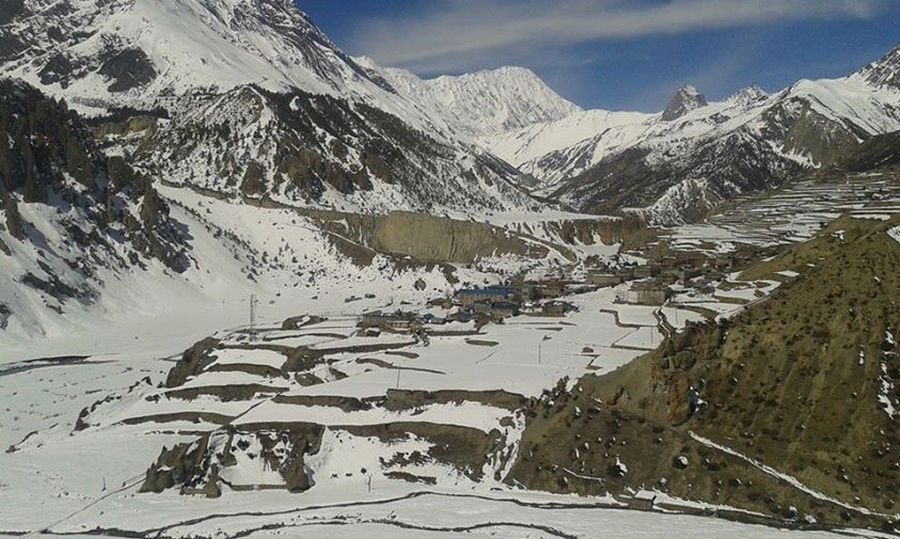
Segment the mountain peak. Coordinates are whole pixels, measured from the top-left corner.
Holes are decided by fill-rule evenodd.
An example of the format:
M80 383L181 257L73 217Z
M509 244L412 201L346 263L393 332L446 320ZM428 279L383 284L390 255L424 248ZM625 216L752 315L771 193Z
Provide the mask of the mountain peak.
M436 78L423 80L413 73L400 69L389 68L381 70L381 74L401 94L448 120L459 133L471 139L510 131L539 123L559 120L582 109L554 92L537 74L526 68L513 65L456 76L444 75ZM368 67L373 64L361 58L360 63Z
M763 90L757 85L753 85L742 89L730 96L727 101L739 105L746 105L755 102L768 96L769 94Z
M672 121L679 118L692 111L707 105L708 103L704 95L691 85L685 85L679 89L671 99L662 115L662 121Z
M868 65L856 73L869 84L876 87L891 87L896 89L900 89L900 46L897 46L891 51L879 60Z

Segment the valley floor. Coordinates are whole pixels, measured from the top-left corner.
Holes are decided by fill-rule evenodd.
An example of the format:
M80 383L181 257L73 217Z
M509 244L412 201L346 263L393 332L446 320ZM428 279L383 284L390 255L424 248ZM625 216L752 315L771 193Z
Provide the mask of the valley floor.
M226 492L217 500L180 495L172 490L159 494L137 494L146 469L163 447L192 440L192 432L212 430L218 425L183 421L162 424L148 419L128 426L125 420L160 412L160 406L129 396L129 388L137 386L141 396L164 393L156 388L173 364L178 346L166 353L136 352L95 355L68 363L8 363L0 369L0 402L6 411L0 426L0 445L10 449L0 456L0 496L9 501L0 512L0 534L98 535L140 537L237 536L261 537L300 533L324 537L352 534L376 537L435 537L464 532L475 537L595 537L669 537L676 533L697 537L838 537L824 532L790 532L693 516L623 510L614 498L582 498L526 492L492 480L476 482L447 467L435 466L430 471L439 478L435 487L360 472L377 469L384 447L358 445L373 440L363 438L342 446L339 433L325 443L320 461L307 463L315 469L316 487L300 495L278 490ZM614 304L613 288L574 298L581 310L565 319L518 317L501 326L488 326L477 341L463 337L435 337L428 347L417 345L402 348L409 357L379 353L363 354L367 367L389 363L397 368L357 368L335 364L350 376L323 384L289 389L285 395L366 397L382 395L400 381L402 389L503 389L534 397L561 378L614 369L654 346L661 339L655 308ZM227 414L232 424L302 420L341 424L406 420L463 425L489 430L507 410L461 406L415 412L426 416L384 417L320 406L292 406L265 398L244 402L193 401L169 403L173 411L198 410ZM347 346L354 332L355 318L346 316L296 331L263 329L249 340L242 329L218 334L244 343L301 340L323 347ZM124 403L99 426L74 432L77 411L109 395L117 395ZM204 373L187 386L226 385L237 374L266 384L278 381L234 373ZM665 317L682 323L701 317L690 311L665 308ZM239 363L266 364L265 350L240 352ZM404 339L385 335L376 340L401 344ZM246 482L260 481L252 470ZM538 356L538 342L549 336Z
M389 408L385 403L355 408L396 391L490 392L500 389L526 399L540 396L563 380L573 381L586 373L608 373L659 345L666 333L708 316L730 316L797 275L786 271L772 279L743 283L732 273L708 291L678 286L666 308L619 304L615 298L627 285L567 297L579 310L564 317L519 316L483 328L478 334L434 335L427 344L389 333L363 338L356 332L360 313L377 309L430 310L423 303L401 305L402 297L383 290L380 298L365 298L365 284L271 295L259 307L260 325L251 333L246 326L248 304L234 293L226 303L176 315L161 313L123 320L101 329L82 332L75 339L18 344L4 349L0 369L0 447L8 449L0 457L0 536L263 537L306 533L316 537L440 537L464 532L473 537L671 537L826 538L873 532L790 531L683 514L629 510L614 497L584 498L530 492L499 481L517 451L524 420L497 395L479 402L454 401ZM313 423L325 426L320 450L305 461L315 487L303 493L289 494L262 462L242 459L218 499L181 495L173 488L158 494L137 492L162 448L191 442L201 434L256 425L294 424ZM412 479L389 473L391 460L435 447L416 435L399 441L357 430L392 424L469 429L487 436L499 431L505 446L475 471L435 460L405 467L418 473ZM213 364L175 389L197 391L188 399L162 384L185 347L212 333L221 343ZM312 386L270 374L285 360L272 350L280 346L307 346L328 360L307 373L319 381ZM715 230L727 229L727 218L721 218L701 229L674 231L675 240L704 249L717 241ZM322 315L325 320L295 329L281 329L284 317L304 314ZM248 397L224 398L229 389L243 386L258 388ZM698 505L650 493L674 507L698 509ZM87 416L90 424L78 426L79 411L97 404ZM882 203L885 212L897 212L895 194ZM70 355L65 359L28 361Z

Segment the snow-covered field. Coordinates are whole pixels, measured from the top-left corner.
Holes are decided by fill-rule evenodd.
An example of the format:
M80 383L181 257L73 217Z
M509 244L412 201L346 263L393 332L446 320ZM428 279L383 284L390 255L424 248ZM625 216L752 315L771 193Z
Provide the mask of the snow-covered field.
M217 500L178 495L174 490L161 494L136 494L144 470L163 446L188 440L190 436L169 433L172 424L155 430L141 426L115 427L70 434L77 409L110 392L120 391L136 378L147 375L156 380L171 365L163 360L138 357L105 357L84 365L46 368L0 377L0 395L7 410L0 433L4 445L15 443L31 431L37 432L13 452L0 455L0 493L5 501L0 512L0 533L51 530L55 533L87 534L99 528L108 536L124 536L127 530L147 536L181 537L278 536L302 534L318 537L346 536L385 537L434 537L466 532L473 537L668 537L679 535L701 538L727 537L815 539L840 536L822 532L791 532L697 517L628 511L614 508L616 502L609 498L580 498L525 492L489 481L480 484L449 475L436 488L380 478L371 480L358 468L375 464L371 456L384 448L357 443L342 447L339 433L330 433L321 456L308 464L318 470L316 488L301 495L282 491L226 492ZM350 468L357 472L349 476L343 473ZM339 478L328 478L339 471Z
M428 450L431 442L413 437L393 442L348 433L341 427L416 422L467 427L487 432L501 427L509 451L514 451L523 424L513 411L485 402L444 403L391 411L379 407L351 412L330 404L291 404L290 397L341 397L360 399L383 397L390 389L487 391L501 389L524 396L536 396L562 378L615 369L659 343L662 336L653 307L615 304L616 288L570 297L580 310L563 318L518 316L501 325L488 325L475 336L433 337L428 346L398 335L355 337L355 317L345 314L295 330L277 330L280 308L261 307L260 331L253 335L240 328L216 333L226 348L215 352L214 366L177 389L190 389L252 384L273 388L246 400L224 401L208 395L189 400L167 397L167 389L157 387L185 345L177 340L155 339L149 350L99 354L71 364L9 363L0 372L0 403L6 411L0 425L0 444L11 449L0 456L0 495L9 501L0 512L0 532L86 533L99 528L114 536L121 530L172 537L237 535L259 537L309 532L315 536L427 537L465 532L476 537L668 537L675 533L698 537L832 537L826 533L788 532L703 518L617 510L615 500L574 498L521 491L494 480L490 473L478 482L442 462L423 463L410 469L436 479L436 485L408 483L379 472L384 461L397 454ZM215 431L220 416L236 427L258 423L311 422L327 426L320 451L305 462L314 473L315 487L301 495L279 490L236 492L226 489L220 499L184 496L171 489L161 494L137 494L147 468L163 447L193 440L196 432ZM325 346L329 369L340 370L346 377L330 377L320 370L324 383L305 387L289 380L252 371L256 367L278 368L284 359L271 350L255 348L275 343ZM255 462L243 461L227 475L232 484L253 486L279 482L278 474ZM344 302L320 298L303 303L304 313L346 309ZM687 310L666 307L661 313L677 327L702 316ZM75 431L78 411L112 395L89 415L90 428ZM349 354L345 348L379 343L396 349ZM187 412L213 414L192 420L178 416L162 422L145 418ZM181 319L171 318L168 329L177 334ZM109 344L95 340L94 347L101 351ZM286 398L276 403L275 393Z

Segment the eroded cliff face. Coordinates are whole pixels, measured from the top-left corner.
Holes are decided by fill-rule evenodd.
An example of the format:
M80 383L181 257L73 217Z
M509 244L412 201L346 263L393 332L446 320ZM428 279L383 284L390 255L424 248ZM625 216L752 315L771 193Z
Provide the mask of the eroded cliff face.
M412 212L393 212L382 215L364 215L310 210L303 213L320 221L324 229L335 235L335 241L355 243L355 248L345 245L350 250L368 249L372 252L411 258L421 262L448 264L468 264L486 258L510 255L534 260L544 258L553 252L573 261L577 258L571 249L578 245L619 244L626 248L635 248L655 238L655 231L639 220L626 218L568 219L516 223L501 227L473 221L464 221Z
M412 258L422 262L460 264L472 263L482 258L511 254L521 256L527 255L536 258L546 256L548 249L495 226L410 212L393 212L378 216L318 212L315 216L321 220L323 226L327 231L379 253Z
M505 254L524 255L529 251L528 244L520 238L495 227L485 224L460 221L406 212L394 212L375 219L371 237L374 245L378 250L398 254L407 255L426 260L462 263L471 262L479 258ZM546 254L546 249L541 253L535 253L535 258Z

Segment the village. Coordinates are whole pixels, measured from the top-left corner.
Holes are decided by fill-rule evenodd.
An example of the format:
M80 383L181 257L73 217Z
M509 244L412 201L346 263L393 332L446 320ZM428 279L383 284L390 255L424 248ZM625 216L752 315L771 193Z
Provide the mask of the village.
M443 297L431 299L426 310L416 311L399 309L391 312L373 311L362 314L358 325L362 335L377 336L382 332L412 334L424 338L428 335L445 336L477 334L487 324L501 324L512 317L562 318L579 308L564 298L608 288L616 288L615 304L661 307L673 301L677 292L687 290L697 294L712 294L728 276L753 262L774 255L777 247L764 248L744 246L739 251L713 254L702 251L668 251L663 255L643 259L643 263L625 259L617 255L608 260L590 257L582 267L560 267L536 280L519 276L495 285L463 287Z

